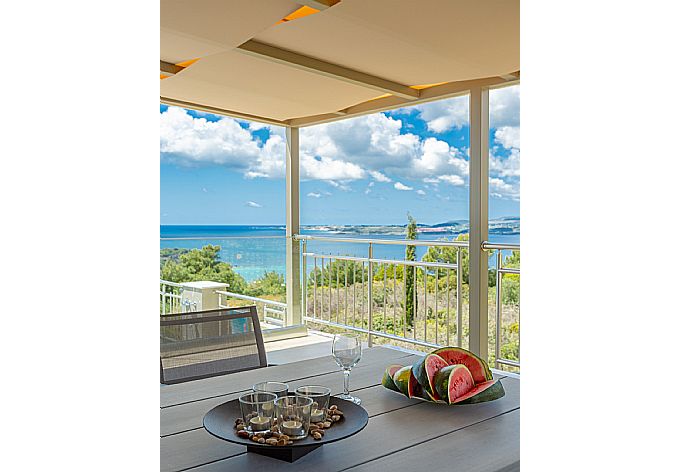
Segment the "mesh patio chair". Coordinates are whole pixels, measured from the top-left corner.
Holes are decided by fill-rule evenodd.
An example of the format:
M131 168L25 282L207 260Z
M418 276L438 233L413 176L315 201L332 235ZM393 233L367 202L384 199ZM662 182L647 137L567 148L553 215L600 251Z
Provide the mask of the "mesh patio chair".
M172 384L268 366L256 306L248 306L161 316L160 321L160 383L165 384Z

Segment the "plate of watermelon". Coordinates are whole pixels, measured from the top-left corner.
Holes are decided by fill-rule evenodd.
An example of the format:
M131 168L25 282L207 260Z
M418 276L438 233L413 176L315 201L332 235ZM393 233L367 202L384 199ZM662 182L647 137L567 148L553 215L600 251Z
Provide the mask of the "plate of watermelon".
M504 396L505 392L500 380L495 380L486 362L469 351L458 347L446 347L435 350L411 365L392 365L387 368L382 379L382 384L385 388L408 397L436 403L455 405L462 405L478 403L495 400Z

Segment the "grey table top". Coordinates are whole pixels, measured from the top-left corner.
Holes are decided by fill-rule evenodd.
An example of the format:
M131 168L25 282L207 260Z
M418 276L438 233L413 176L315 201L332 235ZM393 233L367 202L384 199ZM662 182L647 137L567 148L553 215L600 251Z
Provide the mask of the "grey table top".
M309 384L326 385L336 392L342 392L342 374L330 356L169 386L161 385L160 433L161 437L161 471L171 472L189 470L205 472L244 470L316 471L367 470L388 471L415 470L500 471L519 470L519 379L495 375L502 380L506 393L502 399L482 404L449 407L406 398L385 389L379 384L385 367L391 364L412 364L418 357L394 349L375 347L364 351L362 359L351 375L350 388L360 398L370 417L367 427L353 437L331 444L327 444L291 464L286 462L246 452L244 447L215 438L203 429L202 420L206 412L215 406L238 397L259 380L275 380L288 382L291 388Z

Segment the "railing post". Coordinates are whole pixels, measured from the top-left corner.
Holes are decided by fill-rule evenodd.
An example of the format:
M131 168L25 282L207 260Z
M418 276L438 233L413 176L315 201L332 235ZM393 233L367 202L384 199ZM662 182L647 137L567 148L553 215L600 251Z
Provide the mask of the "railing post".
M496 323L495 346L495 368L498 368L498 362L500 358L501 340L501 332L502 328L501 323L501 296L502 292L501 288L502 280L502 254L501 250L497 250L496 267Z
M368 347L372 347L372 329L373 307L373 301L372 294L373 290L372 286L373 272L372 262L373 256L373 247L372 243L369 243L368 254L368 289Z
M307 303L307 258L306 254L307 252L307 241L303 239L302 250L302 312L303 316L308 316Z
M470 218L469 245L469 291L469 350L484 359L488 359L488 256L482 247L482 243L488 240L488 197L489 175L489 148L488 144L489 120L489 89L476 87L470 90Z
M300 243L292 237L299 233L300 228L299 171L299 128L287 126L286 131L286 299L287 303L286 322L287 326L299 325L303 324L300 297Z
M462 287L462 262L463 264L462 247L457 247L457 256L456 260L457 266L456 270L457 274L456 287L456 298L457 296L456 305L456 316L457 346L462 348L462 341L463 307L462 302L463 298Z

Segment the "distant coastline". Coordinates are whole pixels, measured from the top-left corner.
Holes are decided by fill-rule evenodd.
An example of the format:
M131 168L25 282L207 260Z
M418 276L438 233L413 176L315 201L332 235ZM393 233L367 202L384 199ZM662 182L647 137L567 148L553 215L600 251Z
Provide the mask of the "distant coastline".
M230 233L237 237L242 237L242 233L247 233L247 237L256 237L262 234L269 236L282 234L285 230L285 225L160 225L160 238L216 237ZM406 224L399 225L302 225L302 232L307 233L317 233L321 235L371 235L404 236ZM434 224L418 223L418 232L430 235L466 234L469 230L469 220L453 220ZM520 217L504 217L489 220L489 233L497 235L520 235Z

